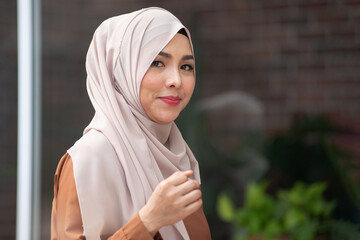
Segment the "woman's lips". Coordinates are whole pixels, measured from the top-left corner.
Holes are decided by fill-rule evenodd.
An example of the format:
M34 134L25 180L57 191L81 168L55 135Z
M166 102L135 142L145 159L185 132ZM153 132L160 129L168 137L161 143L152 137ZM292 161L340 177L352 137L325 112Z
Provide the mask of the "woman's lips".
M180 103L181 99L180 97L172 96L165 96L163 97L159 97L162 101L171 106L176 106Z

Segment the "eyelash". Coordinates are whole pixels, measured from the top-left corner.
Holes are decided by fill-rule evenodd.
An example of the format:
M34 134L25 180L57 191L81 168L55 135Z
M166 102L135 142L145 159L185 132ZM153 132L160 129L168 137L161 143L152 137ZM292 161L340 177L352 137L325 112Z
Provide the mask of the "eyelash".
M163 62L159 61L153 61L151 65L153 67L160 67L164 66ZM159 66L160 63L162 66Z
M195 68L191 65L189 64L185 64L181 66L180 69L187 71L191 71ZM164 63L160 61L153 61L151 65L153 67L163 67L164 65Z
M186 71L192 71L194 67L192 65L188 64L185 64L181 66L181 70L182 69ZM184 69L187 68L189 69Z

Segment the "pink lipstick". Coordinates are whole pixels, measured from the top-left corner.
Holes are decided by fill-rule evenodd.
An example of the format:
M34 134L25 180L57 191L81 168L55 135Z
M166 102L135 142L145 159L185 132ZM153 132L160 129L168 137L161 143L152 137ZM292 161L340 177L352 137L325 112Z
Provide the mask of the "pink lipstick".
M165 97L160 97L161 100L167 104L171 106L176 106L180 103L181 99L180 97L170 96L163 96Z

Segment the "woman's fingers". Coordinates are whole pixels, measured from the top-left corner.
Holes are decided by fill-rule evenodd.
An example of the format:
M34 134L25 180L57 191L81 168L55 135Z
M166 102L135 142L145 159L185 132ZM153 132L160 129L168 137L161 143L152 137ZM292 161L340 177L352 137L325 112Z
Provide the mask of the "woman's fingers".
M197 181L193 180L189 180L181 184L176 187L175 191L177 191L178 198L178 202L181 202L181 205L185 207L186 206L201 199L202 193L201 195L200 185Z
M194 190L190 192L183 196L182 195L181 201L183 205L183 206L187 206L194 202L199 201L197 200L201 199L202 195L200 190L199 189L195 189L197 190Z
M170 177L166 179L166 183L167 182L175 186L179 185L187 181L188 181L188 179L193 173L193 171L191 170L187 171L180 171L176 172L170 176Z
M198 189L200 189L200 185L197 181L188 179L187 181L176 187L178 190L179 194L184 195L191 191Z
M188 170L183 172L187 177L191 177L189 176L193 175L193 171L192 170Z
M191 171L177 172L175 173L160 183L155 189L147 204L139 211L139 215L147 229L151 232L156 231L163 226L176 223L190 215L199 209L202 205L201 193L200 188L200 184L194 180L188 178L194 173Z
M195 212L201 207L203 202L202 203L202 198L201 198L197 200L193 202L192 202L185 207L184 209L186 216L189 216Z

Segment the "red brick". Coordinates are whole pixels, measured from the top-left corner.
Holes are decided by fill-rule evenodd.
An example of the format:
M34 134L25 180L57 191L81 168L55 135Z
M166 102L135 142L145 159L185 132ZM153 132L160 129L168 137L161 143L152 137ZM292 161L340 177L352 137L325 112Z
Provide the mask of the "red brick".
M299 8L304 9L312 9L323 8L328 6L328 1L326 0L309 0L305 1L299 1L298 6Z
M348 21L348 16L337 12L331 11L327 11L325 12L321 12L317 18L317 21L320 23L333 23L344 22Z
M342 2L343 4L351 6L356 6L354 7L359 6L360 6L360 0L343 0Z

